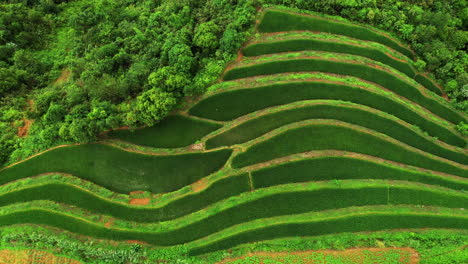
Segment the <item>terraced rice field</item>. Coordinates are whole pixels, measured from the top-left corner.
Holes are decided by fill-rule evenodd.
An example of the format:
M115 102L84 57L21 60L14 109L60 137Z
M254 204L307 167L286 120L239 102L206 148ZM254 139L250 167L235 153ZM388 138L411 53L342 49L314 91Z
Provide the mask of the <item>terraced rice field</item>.
M257 29L259 34L242 48L242 57L226 69L221 82L213 85L205 95L154 127L134 131L118 130L107 133L102 141L92 144L60 146L0 170L0 226L24 224L44 225L100 239L141 241L156 246L170 247L185 245L192 256L232 248L242 244L285 237L322 235L402 229L453 229L465 232L468 227L468 215L465 209L468 204L468 159L465 138L454 127L467 118L441 97L443 91L425 75L416 71L412 66L413 52L396 40L377 30L341 21L271 9L263 10Z

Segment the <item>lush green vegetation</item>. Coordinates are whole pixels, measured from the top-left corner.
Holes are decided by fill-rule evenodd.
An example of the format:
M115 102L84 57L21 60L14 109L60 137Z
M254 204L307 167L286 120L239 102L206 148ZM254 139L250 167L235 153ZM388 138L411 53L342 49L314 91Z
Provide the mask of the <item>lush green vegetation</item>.
M52 150L0 171L0 182L4 183L49 172L59 172L68 173L93 182L114 191L124 193L140 190L145 190L157 193L173 191L187 185L195 182L201 178L221 168L231 154L231 150L222 150L204 153L193 153L177 155L148 155L129 152L110 146L102 144L84 144L82 145L63 147ZM183 170L179 169L180 163L186 166Z
M178 103L183 96L203 93L207 86L216 80L227 62L233 59L237 51L250 33L256 11L253 1L223 2L212 0L193 1L151 0L140 1L130 0L119 1L99 0L33 0L29 1L11 0L0 4L0 90L0 164L5 163L16 149L10 160L15 161L55 145L71 142L87 142L96 140L98 133L123 126L138 127L145 125L153 125L166 116ZM23 139L16 135L17 129L23 126L24 119L34 119L27 138Z
M439 175L418 169L399 166L384 161L360 157L351 154L342 156L329 154L309 157L291 157L288 161L258 169L251 172L252 181L255 188L262 188L282 184L315 181L324 181L328 180L333 181L339 185L341 180L362 179L375 179L396 180L425 183L431 185L438 185L459 190L466 190L468 183L461 178L452 178L445 175Z
M398 41L390 37L384 33L371 28L342 22L325 18L318 16L309 16L291 13L278 10L267 10L264 14L260 24L258 26L258 30L261 32L276 32L300 30L304 30L317 31L337 34L365 40L377 42L392 48L413 59L414 54L410 49L405 47Z
M276 38L266 40L260 39L247 46L242 50L245 56L256 56L284 52L311 50L315 50L351 54L363 56L388 65L398 70L412 78L416 75L409 59L403 56L395 55L396 52L383 45L370 44L363 41L358 42L354 39L341 37L335 37L335 35L314 34L314 33L305 32L297 35L286 33L272 35ZM440 95L440 89L437 89ZM403 57L403 59L398 58Z
M179 115L176 115L167 117L155 126L142 128L134 131L126 129L109 131L109 137L127 141L136 144L160 148L171 148L184 147L194 143L203 136L221 127L222 126L218 124Z
M207 148L212 148L242 143L256 138L270 131L290 123L311 119L334 119L362 126L390 136L402 142L435 155L443 157L457 162L463 164L468 165L468 156L461 150L449 149L439 144L432 139L414 130L410 125L399 122L399 120L387 114L374 109L361 106L356 104L339 101L310 101L306 102L302 101L274 109L272 109L268 112L254 114L252 119L245 120L244 122L230 129L207 140L206 145Z
M231 69L224 76L224 80L231 80L240 78L289 72L317 71L350 75L378 84L406 98L419 104L435 114L455 124L465 121L464 117L450 108L447 104L435 97L425 94L417 88L417 84L411 82L401 74L399 75L395 72L388 72L383 64L378 64L377 67L364 62L355 61L351 62L343 59L343 56L337 57L330 54L323 54L336 59L330 60L317 54L321 57L309 57L308 52L304 51L293 54L296 58L294 59L285 54L283 59L268 55L265 57L255 58L259 62L249 61L250 65L242 66ZM361 60L359 57L354 58Z

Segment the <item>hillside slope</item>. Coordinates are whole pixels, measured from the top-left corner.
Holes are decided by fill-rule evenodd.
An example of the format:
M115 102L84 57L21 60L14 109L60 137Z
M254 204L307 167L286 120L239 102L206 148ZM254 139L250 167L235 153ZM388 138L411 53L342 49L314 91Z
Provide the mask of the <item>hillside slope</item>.
M465 137L454 128L458 123L467 121L466 116L452 107L442 96L442 92L426 85L412 65L413 54L412 50L386 34L375 29L316 15L296 14L277 9L265 9L257 26L258 35L243 48L238 59L224 71L221 81L210 88L208 93L192 102L156 127L139 129L133 132L122 130L108 132L102 141L92 144L60 146L0 169L0 206L0 226L27 224L42 225L100 239L140 241L154 246L175 247L183 245L194 256L232 248L242 244L288 237L330 235L353 232L373 232L387 230L455 229L465 233L468 226L468 213L464 210L468 204L468 160Z

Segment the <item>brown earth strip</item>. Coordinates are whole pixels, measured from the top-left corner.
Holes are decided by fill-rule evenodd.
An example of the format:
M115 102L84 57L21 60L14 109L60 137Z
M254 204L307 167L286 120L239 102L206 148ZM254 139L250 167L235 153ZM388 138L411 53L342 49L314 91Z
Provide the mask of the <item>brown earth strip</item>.
M60 85L66 82L70 79L72 72L70 69L66 68L62 70L61 74L53 83L53 85Z
M142 241L136 240L127 240L126 242L130 244L135 244L144 245L148 245L148 243Z
M111 218L106 221L108 222L105 222L104 226L107 228L111 228L114 224L115 223L115 219L113 218Z
M151 198L132 198L129 202L129 204L134 205L146 205L150 204Z
M203 178L202 178L196 182L191 184L192 191L195 192L199 192L205 189L209 186L209 182L207 178L205 177Z
M61 256L57 256L50 252L46 251L27 249L15 250L17 249L4 249L0 251L0 263L3 264L79 264L83 263L77 260Z
M23 118L24 125L20 127L18 127L18 130L17 135L20 137L26 137L28 134L28 132L33 122L34 121L29 119Z
M272 261L277 261L282 264L281 260L283 260L289 256L293 256L304 259L299 263L306 264L314 264L319 262L306 258L314 253L318 253L328 257L339 257L349 259L350 263L362 263L365 257L366 251L376 255L383 255L386 253L395 251L399 253L401 262L407 264L417 264L420 260L419 253L415 250L411 248L352 248L345 250L313 250L305 251L283 252L255 252L249 253L245 256L234 258L229 258L219 262L216 264L229 264L246 258L247 257L260 257L263 261L268 261L264 263L269 263Z

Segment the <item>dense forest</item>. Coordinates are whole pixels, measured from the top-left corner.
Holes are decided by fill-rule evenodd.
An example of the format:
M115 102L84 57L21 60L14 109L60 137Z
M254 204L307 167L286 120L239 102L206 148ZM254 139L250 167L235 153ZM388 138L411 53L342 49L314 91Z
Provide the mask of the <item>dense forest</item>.
M110 0L5 0L0 5L0 165L18 160L55 145L76 142L88 142L96 140L101 132L123 126L136 127L155 124L180 104L182 97L202 94L209 85L216 81L226 64L233 59L244 41L251 35L257 10L266 4L277 4L346 17L351 20L368 24L393 32L414 49L418 56L415 67L430 73L443 85L452 102L458 108L466 112L468 92L467 55L465 50L468 37L468 8L465 0L437 1L433 0L413 1L383 0L325 0L317 1L295 0Z

